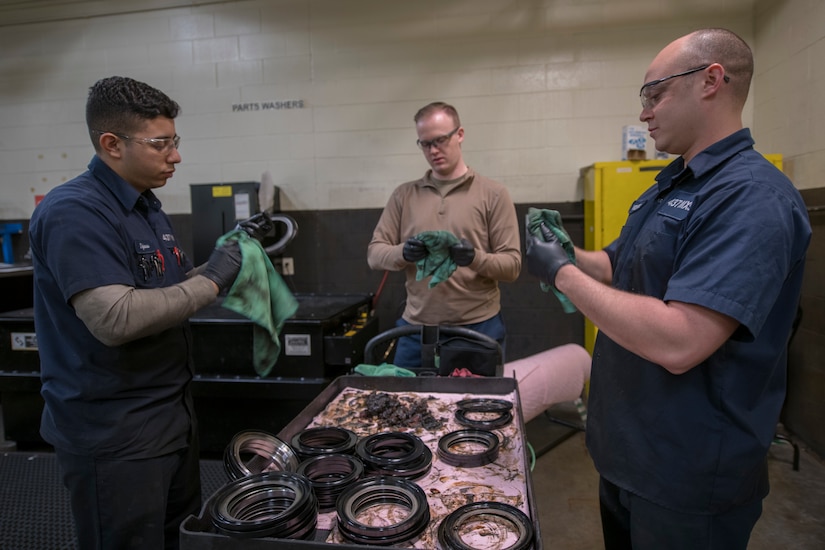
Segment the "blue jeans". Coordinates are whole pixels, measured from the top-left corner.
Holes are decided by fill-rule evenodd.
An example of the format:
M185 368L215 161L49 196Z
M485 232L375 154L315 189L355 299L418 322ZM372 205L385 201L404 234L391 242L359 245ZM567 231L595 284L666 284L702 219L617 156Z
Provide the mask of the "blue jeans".
M421 369L421 339L420 334L400 337L397 341L393 364L397 366L409 369ZM460 326L486 335L494 339L502 346L502 363L504 360L505 352L506 330L500 313L487 320L477 323ZM411 325L400 317L396 323L397 327Z

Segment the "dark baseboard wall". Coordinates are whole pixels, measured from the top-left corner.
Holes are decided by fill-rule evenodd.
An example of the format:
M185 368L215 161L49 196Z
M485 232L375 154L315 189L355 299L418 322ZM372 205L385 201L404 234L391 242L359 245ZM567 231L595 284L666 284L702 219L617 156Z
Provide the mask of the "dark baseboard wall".
M299 229L297 237L289 244L283 255L294 259L295 275L284 278L295 293L372 293L376 295L375 313L378 317L381 331L391 328L403 310L405 295L403 271L386 273L371 270L367 264L366 255L367 247L382 210L378 209L359 210L291 211L287 213L296 220ZM524 271L516 282L502 284L502 311L508 331L507 360L519 359L564 343L583 343L584 318L578 313L566 314L553 294L542 292L539 282ZM565 227L576 243L583 243L583 208L581 202L571 203L533 204L529 206L559 210L563 216ZM191 237L183 228L188 225L184 219L174 220L180 240L186 244ZM517 213L521 221L529 205L517 205Z
M375 310L381 331L391 328L403 310L406 295L403 272L386 273L370 270L366 260L367 247L382 209L371 209L286 212L297 221L299 233L282 254L294 259L295 275L284 278L295 293L358 294L372 293L376 295ZM507 360L519 359L565 343L583 343L584 318L578 313L566 314L553 294L541 291L537 280L524 271L514 283L502 283L502 314L508 329ZM0 279L0 311L31 307L31 274ZM575 243L583 243L583 206L581 202L517 205L518 220L523 219L529 206L554 209L562 213L565 227ZM185 251L193 250L192 214L171 214L171 219L180 243ZM24 229L22 234L13 236L15 259L23 259L28 250L28 220L9 220L22 222Z
M806 203L813 232L807 258L800 305L802 312L801 321L789 349L788 388L782 419L786 427L820 455L825 457L825 425L822 421L825 416L825 287L823 283L825 279L825 188L802 190L802 195Z

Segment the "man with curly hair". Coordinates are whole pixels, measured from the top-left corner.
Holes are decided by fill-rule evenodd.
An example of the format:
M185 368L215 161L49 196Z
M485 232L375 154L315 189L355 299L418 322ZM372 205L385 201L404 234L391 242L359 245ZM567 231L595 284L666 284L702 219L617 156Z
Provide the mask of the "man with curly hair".
M198 436L190 389L193 372L188 318L232 284L240 268L241 255L236 241L215 249L206 264L196 270L180 247L169 220L152 190L163 187L181 160L174 120L179 112L178 104L160 91L144 83L118 76L100 80L89 89L85 116L95 153L86 172L50 191L34 211L29 228L34 272L34 312L41 364L42 395L45 402L40 435L55 448L64 483L68 489L80 549L178 548L180 522L201 507Z

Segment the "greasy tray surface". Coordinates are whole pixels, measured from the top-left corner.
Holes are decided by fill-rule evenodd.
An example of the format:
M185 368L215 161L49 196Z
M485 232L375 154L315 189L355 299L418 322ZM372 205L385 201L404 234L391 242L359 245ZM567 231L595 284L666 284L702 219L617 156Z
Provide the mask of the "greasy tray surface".
M384 377L342 376L337 378L326 388L294 419L279 432L278 436L285 441L290 441L293 436L307 427L313 419L318 414L345 388L351 388L390 392L426 392L484 394L507 394L517 390L517 382L511 378L469 378L447 377ZM523 432L523 424L519 405L518 418L519 427Z
M376 391L392 395L407 406L423 400L431 414L444 424L439 428L425 429L418 423L412 426L393 426L363 415L367 397L376 390L346 387L315 417L308 427L325 426L338 426L354 431L360 439L379 432L396 431L414 433L430 448L434 457L429 473L414 482L426 492L431 519L427 528L419 537L397 546L419 548L435 548L437 544L437 527L449 513L463 505L483 501L492 501L509 504L518 508L530 516L531 512L526 500L527 484L524 463L523 437L516 421L493 431L501 442L498 457L493 463L477 467L458 467L447 464L437 458L439 439L447 433L466 428L456 423L454 416L456 401L473 397L502 398L516 403L518 398L515 391L506 394L425 392L417 391L396 392ZM506 538L507 530L486 528L483 535L474 530L467 535L475 537L471 547L488 548L508 547L513 541ZM338 531L335 512L318 515L318 529L332 531L326 541L339 544L346 542ZM368 525L386 525L379 508L367 511L367 516L362 521ZM510 544L503 544L502 536Z
M524 432L516 381L509 378L366 377L358 376L344 376L335 380L277 435L287 442L304 429L313 426L335 425L353 430L361 437L381 431L408 431L419 436L433 452L433 465L429 474L414 481L427 493L431 514L430 526L421 536L398 547L437 548L437 528L443 518L451 511L466 503L489 500L511 504L525 512L532 520L535 532L534 549L542 548L525 447ZM494 463L479 468L458 468L447 465L437 458L438 438L451 431L465 428L455 423L453 414L457 400L485 397L511 400L514 404L514 421L503 428L491 430L498 435L501 445L499 457ZM443 427L430 432L421 428L382 427L359 414L366 395L374 391L395 394L402 400L427 399L430 411L445 423ZM260 548L373 548L369 546L344 542L337 530L334 511L319 515L318 533L314 541L292 541L276 539L238 540L210 540L214 545L196 546L200 548L258 548L257 543L261 543ZM184 528L182 540L184 550L188 536ZM488 545L484 548L497 548L501 545Z

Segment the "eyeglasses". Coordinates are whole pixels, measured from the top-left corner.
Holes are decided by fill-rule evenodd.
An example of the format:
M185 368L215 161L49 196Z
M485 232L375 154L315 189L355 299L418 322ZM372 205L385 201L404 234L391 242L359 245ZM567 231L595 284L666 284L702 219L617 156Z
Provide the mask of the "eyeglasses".
M134 137L112 132L93 130L96 133L101 134L110 133L122 139L141 142L149 145L159 152L167 154L171 152L173 149L178 150L181 138L178 134L170 138L146 138Z
M712 64L706 64L702 66L690 69L689 70L645 83L641 88L639 93L641 104L643 109L649 109L655 106L658 102L661 94L656 94L654 89L652 95L650 92L651 88L668 80L688 75L707 69ZM724 82L729 82L730 80L729 75L724 75Z
M434 146L440 149L447 144L447 143L451 138L460 128L460 125L447 134L434 138L431 140L417 140L416 143L420 149L424 151L428 151L432 146Z

